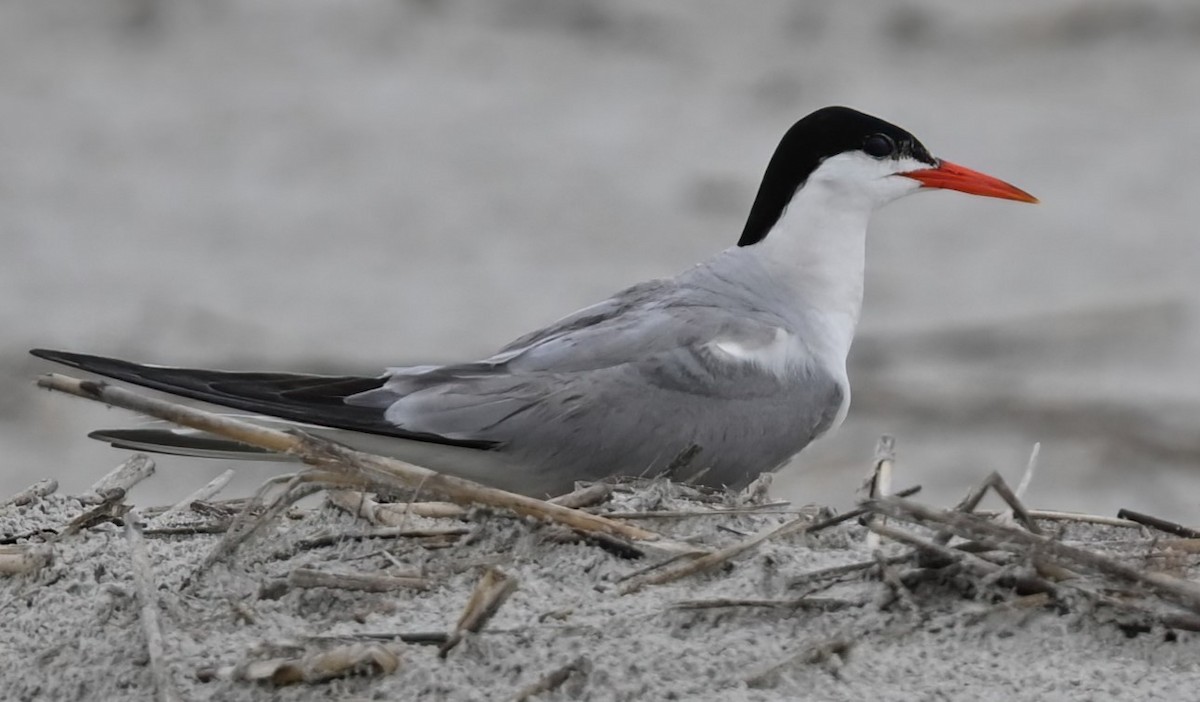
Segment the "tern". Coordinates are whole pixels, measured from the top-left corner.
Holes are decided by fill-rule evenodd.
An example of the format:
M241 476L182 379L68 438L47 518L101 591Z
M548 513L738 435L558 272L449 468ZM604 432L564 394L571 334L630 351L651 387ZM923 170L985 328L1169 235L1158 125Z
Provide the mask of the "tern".
M880 206L923 189L942 189L1031 203L1037 199L1008 183L932 156L912 134L890 123L846 107L826 107L799 120L785 134L771 157L737 244L671 278L643 282L519 338L483 360L448 365L392 367L370 377L192 369L146 365L91 355L35 348L35 356L122 381L248 414L261 422L287 425L349 445L511 491L541 497L569 492L577 481L595 481L619 475L669 476L676 480L735 489L782 465L845 418L851 397L846 364L863 299L865 242L870 215ZM184 429L146 428L95 432L90 435L118 447L206 457L267 458L273 454L210 434Z

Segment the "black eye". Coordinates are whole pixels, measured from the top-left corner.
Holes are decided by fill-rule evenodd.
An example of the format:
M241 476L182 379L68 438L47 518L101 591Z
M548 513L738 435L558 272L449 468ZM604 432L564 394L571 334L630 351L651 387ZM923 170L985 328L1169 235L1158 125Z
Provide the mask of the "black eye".
M890 156L895 152L895 145L891 138L883 134L875 134L870 136L866 139L862 150L869 155L878 158L882 158Z

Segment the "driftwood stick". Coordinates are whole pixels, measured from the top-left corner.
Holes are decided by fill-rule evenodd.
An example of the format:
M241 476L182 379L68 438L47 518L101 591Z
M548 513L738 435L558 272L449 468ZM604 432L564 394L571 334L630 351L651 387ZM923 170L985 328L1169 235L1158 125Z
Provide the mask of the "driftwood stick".
M829 567L804 573L793 577L788 583L788 588L796 588L810 583L839 578L878 567L879 562L875 559L870 560ZM898 556L892 556L885 559L888 564L897 564L911 560L911 553Z
M397 527L404 526L407 520L412 517L449 518L462 518L468 511L460 505L447 502L421 502L381 503L375 500L371 494L358 490L337 490L328 492L327 499L329 503L353 515L364 519L374 525L379 526Z
M124 488L111 488L101 494L102 500L92 508L72 519L67 525L53 540L61 540L100 523L117 521L124 516L133 508L123 502L126 496Z
M53 561L53 550L48 545L18 544L0 545L0 576L24 575L36 572Z
M449 652L459 644L466 634L480 631L490 620L517 587L517 580L493 566L487 569L473 591L455 628L451 633L447 641L439 647L438 657L445 658Z
M673 608L683 610L701 610L727 608L747 608L831 612L862 605L862 603L844 599L803 596L786 599L739 599L721 598L705 600L687 600L674 603ZM872 561L873 565L877 566L879 561Z
M1131 520L1090 514L1050 510L1029 509L1029 514L1031 518L1040 520L1084 523L1127 528L1142 528L1140 524ZM1003 512L991 510L978 510L973 513L982 517L998 517Z
M106 497L112 490L119 489L126 493L135 485L153 474L155 470L155 463L148 455L137 453L104 476L89 488L88 492L78 497L81 502L88 505L101 503L105 501Z
M144 537L160 537L206 535L223 534L229 530L230 520L226 519L211 522L174 525L162 527L146 527L142 532Z
M295 475L281 476L268 480L231 523L222 538L206 557L187 583L188 587L197 582L200 576L222 559L232 554L239 546L285 511L291 504L311 494L328 488L328 483L317 482L323 478L335 478L339 477L315 471ZM273 485L283 481L287 483L285 489L260 513L256 514L266 493Z
M356 516L361 517L378 526L403 526L409 517L445 518L463 518L467 513L467 509L460 505L449 502L425 502L379 503L370 494L360 491L345 490L329 492L328 499L330 503ZM580 490L551 499L548 503L575 509L579 509L605 500L612 492L612 486L605 483L597 483Z
M661 585L691 575L710 570L756 548L767 541L795 534L816 532L849 521L872 511L864 506L814 524L804 517L788 521L778 526L765 529L745 540L679 564L674 567L661 569L654 573L641 578L629 579L619 590L620 594L631 594L648 585ZM908 496L920 490L919 485L900 491L897 495Z
M19 506L23 506L36 500L53 494L58 488L58 482L52 479L43 479L35 483L15 494L0 504L0 507Z
M345 542L378 539L396 539L409 538L427 540L436 540L440 543L451 543L472 531L465 527L433 528L422 528L384 527L367 531L341 533L337 532L328 532L296 542L295 547L278 552L277 557L286 558L298 551L330 546Z
M1045 536L1002 525L971 515L937 509L897 497L885 497L865 503L865 508L899 519L926 525L936 524L964 538L992 540L1002 549L1023 554L1033 549L1041 556L1049 556L1082 568L1141 585L1195 612L1200 612L1200 584L1162 573L1145 571L1100 554L1064 544Z
M222 490L231 481L235 474L234 469L228 469L205 485L196 490L156 517L156 520L166 520L190 510L194 502L208 501Z
M771 509L760 506L753 507L705 509L699 510L629 511L621 511L605 513L608 518L631 519L681 519L705 517L718 517L744 515L764 515L768 514L791 515L802 515L811 514L811 511L802 509Z
M1039 459L1041 447L1041 442L1035 442L1031 450L1031 453L1027 463L1025 471L1015 491L1016 497L1024 499L1039 464Z
M1122 508L1118 512L1117 519L1124 519L1171 534L1185 538L1200 538L1200 531L1172 522L1131 510Z
M955 511L962 513L973 513L989 489L995 490L1010 505L1011 511L1015 516L1017 510L1013 507L1014 503L1021 504L1007 487L1007 484L1002 485L1008 496L1003 495L997 487L997 483L1004 483L1003 478L994 471L969 491L955 507ZM941 531L934 538L934 543L941 545L947 545L954 535L949 531ZM1030 524L1034 523L1022 503L1021 510ZM1040 530L1034 533L1041 533ZM1036 524L1033 529L1037 529Z
M1015 518L1031 533L1038 534L1043 533L1031 516L1029 512L1019 498L1009 487L1007 483L999 473L993 472L988 478L987 483L1009 506Z
M541 694L554 691L564 684L571 676L577 673L586 675L589 667L586 658L579 657L571 662L547 674L541 678L518 692L513 698L513 702L524 702Z
M609 534L637 540L662 541L665 548L670 544L656 533L577 510L567 508L541 500L484 486L475 482L443 474L399 460L354 450L340 444L300 432L285 432L258 426L228 417L149 397L100 381L81 380L60 374L49 374L38 379L39 386L120 407L269 450L290 455L308 464L364 479L371 483L401 488L421 488L431 490L460 503L479 504L510 510L522 515L560 523L572 528Z
M882 435L877 442L873 463L872 471L865 486L868 499L890 494L895 460L895 438L888 435ZM867 534L866 546L869 551L879 548L879 535L873 532Z
M136 512L125 522L125 535L129 545L133 576L137 587L142 627L146 640L149 662L155 686L155 699L161 702L178 702L182 699L174 688L165 659L165 646L158 616L158 604L153 572L144 541L137 525L137 516Z
M603 482L597 482L569 493L550 499L550 503L569 508L578 509L595 505L608 500L614 489L612 484Z
M333 573L306 567L293 569L288 575L287 584L295 588L327 588L373 592L385 592L400 589L413 589L424 590L432 586L432 580L415 575L399 576L379 574L351 573Z
M196 676L202 682L210 682L214 680L232 680L270 684L279 687L303 683L310 684L323 683L333 679L357 675L381 676L393 673L401 663L402 648L389 643L354 643L294 658L276 658L265 660L249 660L238 664L218 667L213 666L197 669Z
M892 476L895 460L895 438L889 435L882 435L877 442L871 472L864 485L865 491L870 498L887 495L891 493Z
M885 525L872 523L866 526L884 537L912 547L927 554L932 555L949 562L957 563L966 569L990 579L1001 573L1003 567L964 550L952 548L922 538L914 534ZM1057 595L1058 590L1054 584L1045 579L1033 577L1016 578L1018 587L1030 592L1041 592Z
M834 638L816 642L802 647L800 651L790 656L783 661L745 678L745 682L749 687L758 689L773 687L778 681L781 674L788 669L804 665L811 665L824 663L835 656L845 656L852 648L859 636L840 636Z

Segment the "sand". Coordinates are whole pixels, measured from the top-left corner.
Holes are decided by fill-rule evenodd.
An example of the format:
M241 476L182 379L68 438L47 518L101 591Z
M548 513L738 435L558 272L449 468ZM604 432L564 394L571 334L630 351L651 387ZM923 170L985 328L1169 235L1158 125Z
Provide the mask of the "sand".
M1068 596L1045 601L960 573L915 580L898 596L874 567L839 579L790 584L801 574L874 559L864 528L853 521L816 534L774 540L715 571L622 594L628 576L666 559L652 550L643 558L628 558L590 543L565 543L547 526L478 510L463 520L408 519L405 529L465 527L470 535L445 548L414 538L360 540L345 538L323 546L304 545L312 537L362 532L371 526L333 507L320 504L292 511L218 565L197 575L198 566L219 535L147 535L168 685L187 700L509 699L558 669L573 666L565 681L535 699L1104 700L1190 699L1200 684L1200 636ZM6 700L156 699L128 539L121 527L104 522L53 543L53 561L36 574L0 578L0 651ZM246 662L311 654L351 643L388 647L400 660L395 672L283 686L261 681L204 678ZM724 546L797 517L796 506L773 504L749 514L646 520L638 523L703 547ZM480 633L470 634L442 660L436 645L402 644L399 635L451 632L483 570L495 567L516 582L515 589ZM39 542L84 510L78 499L55 494L0 513L0 535L39 533ZM419 574L430 582L428 589L362 592L330 587L287 587L289 574L304 568L355 574ZM1058 524L1058 539L1142 564L1154 548L1148 534L1125 528ZM615 495L602 511L704 511L755 506L744 501L698 502L677 486L654 484ZM723 606L684 610L680 604L717 600L794 601L807 596L807 606ZM1196 555L1176 555L1168 569L1196 577ZM175 526L213 521L187 511L171 521ZM915 571L911 561L888 570L896 578ZM885 542L881 554L894 557L905 549ZM808 507L808 516L817 521L828 514Z

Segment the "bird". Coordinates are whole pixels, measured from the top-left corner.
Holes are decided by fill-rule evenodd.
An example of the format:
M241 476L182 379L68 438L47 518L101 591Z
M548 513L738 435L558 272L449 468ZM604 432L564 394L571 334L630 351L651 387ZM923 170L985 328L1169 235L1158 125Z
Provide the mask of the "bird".
M32 355L89 372L219 407L273 426L293 427L362 450L389 456L494 487L539 498L570 492L578 481L597 481L625 475L657 477L733 491L784 465L815 439L835 429L847 415L851 395L846 363L863 302L866 233L871 214L883 205L921 190L941 189L1029 203L1038 199L1004 181L935 157L908 130L848 107L824 107L798 120L786 131L769 161L736 244L672 277L642 282L522 336L481 361L388 368L373 376L341 376L165 367L64 351L32 349ZM89 435L120 448L219 458L269 458L272 453L191 429L140 428L96 431Z

